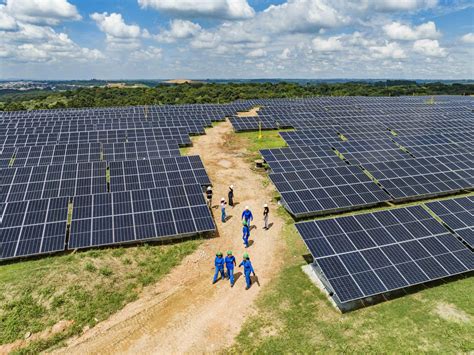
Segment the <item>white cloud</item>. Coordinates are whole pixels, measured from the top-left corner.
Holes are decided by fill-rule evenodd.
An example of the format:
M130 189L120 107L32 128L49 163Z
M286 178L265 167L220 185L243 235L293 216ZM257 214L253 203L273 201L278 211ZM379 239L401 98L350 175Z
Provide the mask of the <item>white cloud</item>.
M373 46L369 47L370 52L371 50L372 55L374 58L385 59L385 58L390 59L403 59L407 57L404 50L402 49L398 43L394 42L389 42L391 43L387 43L383 46Z
M132 52L130 56L130 59L134 61L139 61L156 60L160 59L162 55L162 51L161 48L150 46L149 47Z
M70 3L66 0L7 0L6 5L6 9L10 15L20 21L36 24L58 25L61 21L76 20L80 20L81 18L75 6Z
M259 48L251 51L247 53L247 57L252 58L259 58L264 57L268 54L267 53L264 49Z
M461 37L461 40L463 43L472 44L474 43L474 33L467 33Z
M375 9L383 11L408 11L415 10L423 8L433 8L438 4L438 0L372 0Z
M290 58L292 54L290 49L289 48L285 48L278 57L279 59L286 60L290 59Z
M129 38L138 38L142 35L142 31L138 25L127 25L124 20L121 14L117 13L111 13L110 15L106 12L102 13L94 13L89 16L95 21L98 26L100 30L106 34L108 38L126 39Z
M202 1L188 0L138 0L139 5L143 8L152 8L161 11L174 13L179 15L183 15L191 17L197 17L201 16L225 19L245 19L253 17L255 13L254 9L248 4L247 0L206 0Z
M24 62L58 62L65 59L73 59L78 61L95 60L104 58L103 54L97 49L82 48L70 39L67 34L56 31L50 27L46 26L39 26L31 24L24 24L20 23L18 31L12 32L3 32L3 47L1 51L8 56L9 61Z
M324 52L330 52L343 50L343 46L339 38L340 37L330 37L326 39L319 37L315 37L312 41L313 48L317 51Z
M18 29L18 25L17 22L14 17L10 15L7 11L6 6L0 4L0 31L14 31Z
M417 26L413 27L403 24L399 22L393 22L384 26L383 29L386 34L392 39L399 40L407 40L430 39L437 39L441 34L437 31L435 23L430 21Z
M350 22L350 18L336 8L332 6L328 0L290 0L280 5L271 5L262 13L260 13L257 20L261 26L271 32L310 32L324 28L331 28L340 26Z
M424 55L432 57L444 57L448 54L447 53L445 49L440 47L438 41L436 40L422 39L421 40L417 40L413 45L413 50L418 53Z
M202 30L200 25L187 20L175 19L170 22L170 29L162 32L155 36L155 39L162 42L170 43L174 42L179 39L184 39L193 37L198 34Z

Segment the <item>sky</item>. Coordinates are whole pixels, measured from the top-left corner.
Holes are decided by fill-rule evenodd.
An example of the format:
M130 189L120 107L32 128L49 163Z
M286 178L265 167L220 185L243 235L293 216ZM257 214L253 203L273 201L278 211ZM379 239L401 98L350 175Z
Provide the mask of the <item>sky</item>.
M286 78L317 79L342 78L361 79L474 79L474 0L194 0L0 0L0 79L36 79L40 80L83 79L162 79L166 78L213 79Z

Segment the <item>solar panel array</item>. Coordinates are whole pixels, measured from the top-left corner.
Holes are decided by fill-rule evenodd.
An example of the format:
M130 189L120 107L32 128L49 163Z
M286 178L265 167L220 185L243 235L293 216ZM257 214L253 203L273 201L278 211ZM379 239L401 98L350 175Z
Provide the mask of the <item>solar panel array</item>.
M1 220L0 235L0 260L44 254L71 249L180 237L213 231L215 226L203 195L203 187L211 184L199 156L180 156L179 147L191 143L189 134L204 134L204 128L239 111L250 109L249 103L235 103L227 105L200 105L162 106L6 112L0 113ZM68 216L73 219L68 225Z
M432 211L470 247L474 249L474 197L464 197L432 202L425 204Z
M258 115L264 118L270 128L293 127L294 131L279 132L289 147L261 150L262 157L269 165L271 179L280 193L283 206L297 218L334 213L368 206L389 201L394 202L423 199L471 190L474 186L474 128L473 99L468 97L435 97L435 104L427 104L428 97L409 97L391 98L333 97L295 100L260 100ZM313 265L319 278L342 309L352 302L434 280L468 272L474 270L474 200L471 196L427 203L431 213L420 205L352 216L296 223L298 230L315 260ZM236 131L256 127L234 119L233 123Z
M428 105L426 97L378 98L348 97L333 98L316 98L296 100L259 100L262 106L253 120L265 120L270 127L295 127L295 131L281 131L280 135L290 147L261 150L262 157L268 164L272 175L277 173L292 172L302 173L315 169L343 166L349 164L360 169L374 182L370 190L375 193L377 189L385 192L391 201L415 200L473 189L474 177L472 148L474 144L474 129L471 97L438 97L435 104ZM325 214L334 212L333 204L327 204L328 208L319 208L319 197L309 198L312 194L309 187L299 185L290 195L287 187L282 191L280 183L277 187L282 197L283 205L296 217ZM235 117L232 122L236 131L243 130L242 125L246 125L246 129L256 128ZM339 191L333 189L329 199L341 200ZM342 206L350 209L361 208L359 202ZM318 185L320 177L314 176L313 187ZM299 195L305 195L305 199L295 198L295 191ZM338 186L339 182L333 181L333 186ZM388 200L381 197L380 202Z
M334 293L333 297L340 303L345 303L434 280L463 273L474 270L474 254L440 223L419 205L410 207L344 217L300 223L295 225L314 258L322 280L326 287Z

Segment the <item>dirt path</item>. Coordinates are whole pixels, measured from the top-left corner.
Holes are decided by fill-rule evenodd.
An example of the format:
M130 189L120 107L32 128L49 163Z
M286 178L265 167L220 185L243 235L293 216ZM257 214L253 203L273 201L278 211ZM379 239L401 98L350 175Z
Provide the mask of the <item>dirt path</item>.
M228 207L227 212L231 217L224 225L220 221L220 209L212 208L218 230L218 237L205 241L198 250L187 258L160 282L146 290L141 297L107 320L87 331L80 337L69 342L68 347L58 351L64 353L160 353L207 352L219 350L231 345L245 319L253 312L252 304L263 287L277 274L281 264L284 242L279 237L283 224L276 212L276 205L271 200L273 186L263 187L263 177L251 170L250 164L244 159L245 148L232 149L237 144L228 144L233 135L231 123L225 122L207 130L207 134L196 138L188 154L200 154L214 187L214 204L222 197L227 197L227 189L230 184L234 184L235 200L239 204L233 209ZM236 285L231 289L228 281L220 281L215 285L211 285L214 255L217 250L225 251L232 249L239 263L245 249L242 244L240 215L247 204L254 212L254 224L257 228L252 229L251 238L254 242L248 250L261 286L254 284L250 290L245 291L245 281L240 268L236 270ZM269 203L272 226L268 232L262 229L262 212L264 203Z

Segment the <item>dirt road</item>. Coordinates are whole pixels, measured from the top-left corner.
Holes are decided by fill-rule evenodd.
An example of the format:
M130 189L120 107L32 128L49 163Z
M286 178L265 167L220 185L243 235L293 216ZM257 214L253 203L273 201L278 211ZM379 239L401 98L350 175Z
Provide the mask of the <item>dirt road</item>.
M263 287L277 274L281 264L284 241L279 237L284 223L276 213L276 205L271 200L273 185L264 187L261 176L253 171L245 157L245 148L234 141L229 145L231 139L242 139L234 136L229 121L207 130L207 134L196 138L188 154L200 154L214 187L214 205L222 197L227 197L227 189L230 184L234 184L235 200L238 204L234 209L228 207L227 212L231 217L225 224L220 223L220 208L212 208L219 233L216 238L205 241L197 251L188 257L166 277L154 286L147 288L138 300L128 305L124 309L77 338L70 341L67 347L58 352L79 354L94 353L162 353L207 352L219 350L231 345L245 319L253 312L252 304ZM244 252L248 251L260 282L260 287L255 283L250 290L245 291L245 281L240 268L236 269L236 285L232 288L227 280L211 285L215 251L233 250L239 263ZM254 212L254 228L251 233L252 245L245 251L241 238L241 212L247 204ZM269 203L272 226L269 231L262 230L263 203Z

